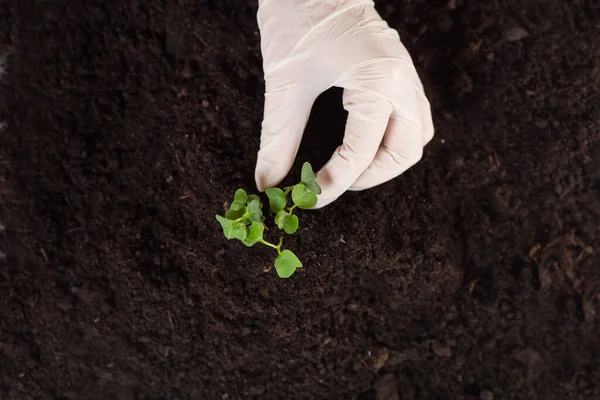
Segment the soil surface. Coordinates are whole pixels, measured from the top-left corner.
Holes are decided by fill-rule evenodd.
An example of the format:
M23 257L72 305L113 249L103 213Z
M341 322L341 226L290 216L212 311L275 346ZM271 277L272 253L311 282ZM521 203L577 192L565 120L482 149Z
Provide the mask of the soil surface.
M600 2L593 0L494 0L435 0L377 1L377 8L410 50L432 103L437 134L421 162L398 179L368 191L348 194L324 210L302 213L301 229L287 244L302 257L305 267L288 281L271 272L272 249L251 248L224 239L214 217L239 186L251 191L262 115L264 87L255 0L36 1L4 0L0 5L0 51L8 56L0 94L0 220L2 224L0 274L0 396L3 400L370 399L600 399ZM318 99L290 182L297 178L303 160L321 167L340 140L345 119L338 88Z

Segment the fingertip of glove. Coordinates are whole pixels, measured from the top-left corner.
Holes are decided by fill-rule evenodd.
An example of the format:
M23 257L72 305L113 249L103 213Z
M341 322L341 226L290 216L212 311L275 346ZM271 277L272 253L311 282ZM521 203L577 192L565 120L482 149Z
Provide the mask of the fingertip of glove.
M255 173L255 180L257 188L260 192L264 192L267 188L273 187L279 183L281 179L278 178L277 171L273 170L273 166L263 166L260 162L257 166Z
M255 175L255 180L256 186L259 192L263 192L270 186L265 182L268 182L264 178L263 174L258 171L257 171Z
M319 195L317 203L313 208L312 206L311 210L318 210L327 206L332 203L338 199L338 197L320 197Z

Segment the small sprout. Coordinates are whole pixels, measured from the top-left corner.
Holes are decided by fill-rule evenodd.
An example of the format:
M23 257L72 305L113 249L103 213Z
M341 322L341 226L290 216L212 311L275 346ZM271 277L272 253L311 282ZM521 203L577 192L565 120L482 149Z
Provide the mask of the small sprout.
M299 220L293 213L294 208L309 209L315 206L318 200L317 195L321 193L321 188L316 180L312 167L309 163L304 163L301 176L301 182L293 186L288 187L283 190L279 188L270 188L265 191L269 200L270 210L275 217L275 221L279 229L283 229L286 233L291 234L298 230ZM293 204L292 206L286 209L290 192Z
M278 276L282 278L289 278L297 268L302 268L302 263L291 250L282 250L283 236L277 245L264 240L264 232L269 229L264 225L265 217L262 210L263 206L259 196L252 194L248 195L243 189L238 189L235 193L233 201L224 216L215 215L222 228L224 236L228 239L238 239L245 245L249 247L259 243L275 249L278 255L274 263ZM293 186L282 189L278 188L268 188L265 192L269 200L269 210L277 226L288 234L293 234L299 229L299 217L293 213L294 208L309 209L315 206L318 200L317 195L321 194L321 188L318 183L310 163L304 163L301 174L301 182ZM288 196L291 192L292 205L288 208Z

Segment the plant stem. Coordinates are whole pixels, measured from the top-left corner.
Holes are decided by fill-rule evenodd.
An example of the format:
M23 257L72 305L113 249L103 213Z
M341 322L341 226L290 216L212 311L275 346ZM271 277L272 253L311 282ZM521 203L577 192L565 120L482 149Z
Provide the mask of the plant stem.
M267 246L271 247L275 249L279 249L277 248L279 247L271 243L264 240L260 240L259 242Z
M281 250L280 250L282 245L283 237L281 237L278 245L275 245L271 243L264 240L265 239L258 241L261 243L269 247L273 248L277 251L279 255L281 254Z
M291 207L290 207L288 211L289 211L289 215L291 216L292 215L292 211L297 207L297 204L295 204Z

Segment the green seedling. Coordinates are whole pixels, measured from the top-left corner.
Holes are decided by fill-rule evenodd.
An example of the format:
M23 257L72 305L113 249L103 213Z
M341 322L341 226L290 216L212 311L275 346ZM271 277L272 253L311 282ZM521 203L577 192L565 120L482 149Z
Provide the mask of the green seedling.
M230 240L235 239L239 240L245 245L249 247L259 243L275 249L278 255L275 260L274 265L279 277L284 278L290 277L297 268L302 268L302 263L292 251L286 249L282 250L283 235L277 245L264 240L265 223L264 225L263 205L258 195L249 195L242 189L238 189L235 193L233 201L224 216L215 215L222 228L224 236ZM310 163L306 162L302 168L300 183L283 189L277 188L269 188L265 192L269 200L269 206L270 214L278 228L289 234L295 233L299 225L299 217L293 213L296 208L303 209L309 209L315 206L317 202L317 195L322 193ZM288 198L291 192L291 205L288 207Z
M283 229L287 234L292 234L298 229L299 223L299 218L293 212L295 208L305 209L309 209L315 206L317 202L317 195L321 194L321 189L317 181L311 165L307 162L302 166L301 178L301 182L293 186L287 187L283 189L277 188L268 188L265 192L269 199L270 206L270 210L275 216L275 222L279 229ZM293 204L288 209L288 196L290 192Z

